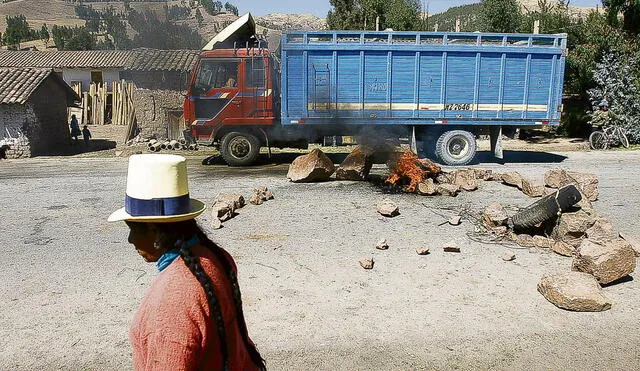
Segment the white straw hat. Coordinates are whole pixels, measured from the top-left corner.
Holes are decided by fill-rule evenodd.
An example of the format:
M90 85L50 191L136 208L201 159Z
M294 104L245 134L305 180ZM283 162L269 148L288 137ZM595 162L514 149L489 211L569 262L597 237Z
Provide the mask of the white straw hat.
M183 156L157 154L131 155L129 162L125 200L125 207L116 211L109 216L108 221L169 222L177 222L195 218L205 210L205 204L189 197L186 160Z

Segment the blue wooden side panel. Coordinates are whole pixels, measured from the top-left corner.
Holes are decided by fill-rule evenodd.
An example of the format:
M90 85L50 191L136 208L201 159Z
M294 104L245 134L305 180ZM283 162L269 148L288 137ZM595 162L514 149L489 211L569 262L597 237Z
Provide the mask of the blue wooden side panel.
M513 119L523 118L525 104L524 104L527 58L527 54L510 54L506 56L504 87L504 94L502 108L504 118L515 118Z
M413 116L417 108L415 96L415 91L414 87L416 83L416 58L415 53L407 52L394 52L392 56L391 99L391 117L404 117L408 118Z
M388 103L387 96L388 91L387 72L389 67L388 52L375 51L373 52L365 52L364 57L364 82L363 86L364 96L364 113L365 117L376 118L388 117L390 108Z
M332 96L332 88L336 86L333 76L333 72L335 69L333 62L333 54L329 51L316 51L308 54L307 79L307 101L309 117L331 117L335 115L336 110L335 101Z
M360 51L346 51L338 54L337 59L337 97L336 101L337 107L341 112L341 116L348 117L362 117L362 108L360 95L362 90L360 78Z
M496 53L484 53L481 55L480 68L480 74L478 90L478 118L487 119L497 118L499 105L499 90L502 54Z
M420 76L419 87L419 118L438 118L440 113L442 74L442 64L443 52L420 52L420 61L419 72Z
M286 102L288 115L302 117L305 115L305 111L304 107L306 103L303 89L304 85L303 70L304 72L303 59L303 52L289 52L283 62L283 67L287 72L286 85L283 85L283 89L286 89L287 97Z
M531 66L529 80L529 88L527 106L528 104L527 118L541 119L547 119L547 109L542 107L547 107L549 102L549 87L551 82L552 56L540 55L532 55L531 60Z
M446 72L447 74L444 106L446 118L472 118L474 95L474 83L476 68L476 53L447 53L447 64Z
M300 32L299 41L287 42L287 34L283 35L282 89L284 124L311 123L400 124L456 124L531 124L559 120L566 47L566 35L528 35L476 34L435 37L436 44L420 41L434 35L387 33L344 35L327 30L326 32ZM539 38L550 41L546 45L535 44ZM397 35L406 37L400 41L394 41Z

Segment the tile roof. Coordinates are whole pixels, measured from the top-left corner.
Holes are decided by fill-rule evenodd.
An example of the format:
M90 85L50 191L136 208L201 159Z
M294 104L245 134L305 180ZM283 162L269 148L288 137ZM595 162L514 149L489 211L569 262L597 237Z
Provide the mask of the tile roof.
M190 71L195 64L199 51L191 50L167 50L145 49L136 49L134 57L131 62L127 67L128 70L141 71Z
M96 51L0 51L0 67L24 67L47 68L63 68L67 67L84 68L122 68L127 65L131 58L132 51L108 51L98 50Z
M74 91L59 77L50 69L28 68L0 68L0 104L10 103L19 104L24 104L45 79L51 76L57 81L66 87L69 94L78 101L79 99Z
M199 51L191 50L159 50L146 48L126 51L103 50L81 51L0 51L0 67L23 67L46 68L113 68L126 70L147 71L163 70L168 71L190 71L194 65Z

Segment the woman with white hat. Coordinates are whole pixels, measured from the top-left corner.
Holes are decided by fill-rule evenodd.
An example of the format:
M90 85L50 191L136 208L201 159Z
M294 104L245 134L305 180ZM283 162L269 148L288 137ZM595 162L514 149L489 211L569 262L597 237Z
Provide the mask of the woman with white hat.
M130 333L134 354L134 369L139 370L265 370L264 362L248 335L242 309L241 296L236 275L237 269L232 257L208 238L193 219L206 209L203 203L189 197L186 160L180 156L151 154L130 156L124 207L109 216L109 221L125 221L130 228L129 241L147 262L156 262L160 274L154 281L133 320Z

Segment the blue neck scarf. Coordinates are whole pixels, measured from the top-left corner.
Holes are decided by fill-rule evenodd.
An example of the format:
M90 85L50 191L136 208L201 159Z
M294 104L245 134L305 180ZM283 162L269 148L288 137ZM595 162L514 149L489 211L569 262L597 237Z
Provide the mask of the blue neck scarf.
M178 247L165 252L158 260L156 264L158 271L161 272L173 262L177 258L181 255ZM194 236L185 242L185 246L188 248L198 245L200 241L196 234ZM183 242L179 239L176 243L176 246L181 246Z

